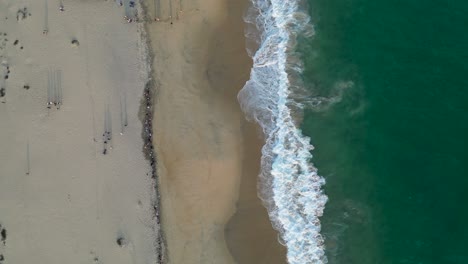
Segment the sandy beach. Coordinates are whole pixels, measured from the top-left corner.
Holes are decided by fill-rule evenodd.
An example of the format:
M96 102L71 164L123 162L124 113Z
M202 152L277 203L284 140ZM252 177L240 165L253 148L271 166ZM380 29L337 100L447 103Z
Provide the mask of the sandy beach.
M162 263L180 264L201 263L285 263L285 248L279 244L266 212L257 196L257 176L259 172L262 138L257 126L246 121L237 101L237 94L248 79L252 62L245 49L244 24L242 17L247 7L248 1L217 0L179 1L143 0L146 10L125 0L122 7L118 1L62 1L58 0L28 1L0 0L0 103L0 263L159 263L159 252L163 252ZM147 160L149 146L144 136L152 135L156 156L157 172L153 171L151 160ZM144 130L145 110L153 113L152 131ZM160 215L162 232L158 231ZM163 248L158 247L162 236ZM152 97L147 98L149 87Z
M238 263L257 264L255 263L282 264L287 263L286 258L286 247L278 243L277 232L273 229L267 212L261 201L258 197L257 188L257 177L260 170L260 159L261 149L265 142L260 138L257 125L253 123L246 122L242 124L243 138L243 161L241 183L237 204L236 211L226 226L226 238L229 250Z
M155 108L153 125L155 146L158 157L158 170L162 207L162 228L166 243L166 259L168 263L285 263L285 250L277 241L276 233L272 228L265 209L256 195L257 176L259 172L261 140L255 125L247 123L237 101L237 94L249 77L251 61L246 52L245 45L243 14L247 7L247 1L213 0L163 2L147 0L148 16L154 21L147 25L154 57Z
M111 1L30 1L0 0L0 78L1 91L0 107L0 224L6 235L0 246L1 263L153 263L156 258L154 212L152 206L154 195L151 168L143 153L142 122L139 118L140 105L147 76L144 65L144 46L139 33L142 26L135 23L128 24L123 18L126 12L134 12ZM60 3L64 3L64 12L59 11Z

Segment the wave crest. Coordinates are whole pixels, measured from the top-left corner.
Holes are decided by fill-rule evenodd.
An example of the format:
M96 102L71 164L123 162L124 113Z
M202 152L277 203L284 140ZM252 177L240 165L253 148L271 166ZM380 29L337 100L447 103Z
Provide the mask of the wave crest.
M321 188L326 181L317 174L317 169L310 163L312 146L308 137L302 135L293 116L302 112L302 104L295 98L295 91L302 89L297 77L303 70L302 63L293 54L296 43L296 39L299 34L310 36L313 32L308 15L300 10L300 0L251 0L252 4L244 18L248 26L246 32L248 51L253 60L250 78L238 95L239 102L248 119L259 123L265 135L266 143L262 150L262 168L259 178L259 196L267 208L274 227L280 234L281 241L287 248L288 262L292 264L317 263L327 263L324 251L324 242L320 232L321 227L319 219L323 212L327 199Z

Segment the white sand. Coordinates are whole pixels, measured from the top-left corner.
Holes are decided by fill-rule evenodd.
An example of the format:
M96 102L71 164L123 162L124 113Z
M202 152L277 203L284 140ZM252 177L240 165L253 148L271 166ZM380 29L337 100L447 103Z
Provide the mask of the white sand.
M145 78L142 60L140 36L137 23L127 24L123 18L124 10L112 1L64 1L65 12L58 12L58 0L48 0L48 35L43 35L45 8L45 0L0 0L0 32L6 32L8 36L0 36L0 61L9 65L11 73L5 83L7 95L0 100L0 120L0 223L7 231L6 245L0 245L0 253L5 257L5 263L114 263L155 263L155 244L151 203L153 196L152 182L149 174L150 168L142 153L141 123L138 116ZM62 74L63 104L58 111L54 106L47 110L47 73L58 69ZM103 155L103 137L106 105L110 107L112 124L113 148ZM120 100L126 97L128 124L121 136ZM16 11L25 6L32 15L21 21L16 21ZM124 236L129 243L121 248L116 243L117 236ZM27 176L27 145L29 141L29 172ZM70 42L75 37L79 42L79 46L73 47ZM23 84L29 84L30 90L23 89ZM0 65L0 74L6 67ZM17 38L18 45L12 45ZM4 77L0 76L0 85Z

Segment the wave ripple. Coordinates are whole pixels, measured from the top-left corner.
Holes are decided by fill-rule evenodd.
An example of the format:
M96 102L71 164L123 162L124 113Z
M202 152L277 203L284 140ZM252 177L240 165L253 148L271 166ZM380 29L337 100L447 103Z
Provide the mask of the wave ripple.
M259 195L267 208L274 227L280 234L280 241L288 248L287 259L290 264L327 263L324 251L324 242L320 232L321 227L319 219L323 212L327 199L321 188L326 181L317 174L317 169L310 163L312 146L309 142L309 138L303 135L294 120L294 115L302 110L301 104L293 98L298 85L294 77L302 71L302 65L293 55L297 34L307 34L310 23L308 15L301 11L300 0L252 0L252 5L244 19L249 25L246 35L249 42L256 47L249 50L254 63L249 80L238 95L239 102L248 119L258 122L261 126L266 138L266 143L262 150L262 169L259 180Z

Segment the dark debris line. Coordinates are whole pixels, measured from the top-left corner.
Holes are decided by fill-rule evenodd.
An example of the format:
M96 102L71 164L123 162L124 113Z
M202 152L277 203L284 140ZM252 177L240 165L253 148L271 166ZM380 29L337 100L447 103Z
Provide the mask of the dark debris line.
M157 161L156 154L153 143L153 118L154 110L153 105L155 93L157 87L153 78L150 78L146 84L143 93L143 98L140 113L144 114L142 122L143 122L143 128L142 135L144 142L144 146L143 150L147 159L149 160L151 168L151 178L153 179L154 185L155 198L152 202L152 206L154 211L153 214L155 221L155 233L157 234L156 243L156 249L157 259L156 264L162 264L166 261L165 246L166 245L163 231L161 225L161 208L160 203L161 199L159 187L159 178L157 174ZM141 7L142 11L140 15L142 19L137 20L144 23L145 34L148 32L147 28L149 19L147 19L147 12L148 8L145 4L145 0L139 0L138 3ZM149 72L150 77L153 73L153 62L154 54L152 53L150 39L146 36L144 39L148 51L147 62L150 65Z
M156 198L153 202L154 217L156 221L156 226L160 228L157 231L157 254L158 264L162 264L164 257L164 239L162 233L160 213L161 208L160 205L160 201L159 180L157 176L157 167L156 154L154 150L153 141L153 131L152 126L153 110L152 99L154 94L153 89L152 81L150 81L145 85L144 94L144 118L143 123L144 127L143 131L144 147L144 152L146 156L150 163L151 169L151 177L154 181L154 186L155 190Z

